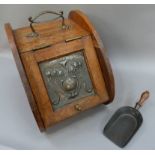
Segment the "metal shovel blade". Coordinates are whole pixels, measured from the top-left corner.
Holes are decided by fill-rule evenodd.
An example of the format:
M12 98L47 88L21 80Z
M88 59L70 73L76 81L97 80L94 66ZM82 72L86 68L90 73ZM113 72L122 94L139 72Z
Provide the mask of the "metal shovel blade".
M105 125L104 131L104 135L108 138L114 143L120 147L122 148L129 142L133 135L134 135L141 125L143 120L142 117L142 116L139 111L134 108L130 107L123 107L116 111L116 112L112 117L106 126Z

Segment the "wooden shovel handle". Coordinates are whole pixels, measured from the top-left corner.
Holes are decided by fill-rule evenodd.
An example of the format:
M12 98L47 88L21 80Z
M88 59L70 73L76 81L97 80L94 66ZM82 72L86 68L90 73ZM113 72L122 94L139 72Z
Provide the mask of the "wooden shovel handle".
M135 108L138 109L142 106L143 106L145 101L149 98L150 94L149 91L144 91L141 95L141 96L138 102L136 103Z

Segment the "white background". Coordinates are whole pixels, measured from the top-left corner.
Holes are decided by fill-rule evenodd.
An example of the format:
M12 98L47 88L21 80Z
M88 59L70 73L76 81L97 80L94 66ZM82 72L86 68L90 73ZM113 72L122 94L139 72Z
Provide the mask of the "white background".
M134 106L134 104L138 99L140 94L143 90L147 89L151 92L151 96L144 107L141 110L144 120L143 124L132 140L125 149L155 149L155 135L154 130L155 126L155 122L154 118L155 114L155 97L154 93L155 89L154 85L155 81L155 71L154 73L155 64L154 60L155 56L155 5L0 5L0 77L0 123L0 140L1 148L28 149L120 149L103 136L102 132L105 125L116 110L120 107L125 105ZM111 62L114 74L116 86L116 95L114 101L106 107L102 105L63 122L50 129L45 133L40 133L31 111L13 58L5 36L3 26L5 22L10 22L14 28L22 27L28 24L27 18L32 15L33 16L39 12L45 10L64 10L67 17L68 11L74 9L79 9L86 13L98 31L102 39Z

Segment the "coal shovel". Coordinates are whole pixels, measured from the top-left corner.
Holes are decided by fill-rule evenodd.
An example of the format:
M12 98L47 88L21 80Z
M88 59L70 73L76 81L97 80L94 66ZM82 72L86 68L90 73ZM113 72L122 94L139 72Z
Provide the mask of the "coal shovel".
M108 138L114 143L120 147L123 148L130 140L137 131L141 125L143 121L143 119L141 113L140 114L139 109L142 105L143 106L145 100L148 99L149 95L149 91L144 91L141 96L139 101L136 104L134 108L132 107L126 106L119 109L118 109L112 117L107 124L104 129L104 135Z

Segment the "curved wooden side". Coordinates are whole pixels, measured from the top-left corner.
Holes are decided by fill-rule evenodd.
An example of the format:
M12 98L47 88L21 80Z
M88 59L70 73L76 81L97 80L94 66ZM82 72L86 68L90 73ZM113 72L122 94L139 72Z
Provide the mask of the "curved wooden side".
M13 32L10 24L8 23L6 24L5 25L5 29L8 39L10 46L12 50L13 55L16 63L16 65L20 74L21 80L22 78L23 85L29 101L32 111L39 127L40 131L44 131L45 129L42 119L40 115L40 113L37 107L37 105L34 98L30 87L29 82L25 73L22 62L21 61L20 56L18 52L18 50L16 46Z
M74 10L69 13L69 19L73 20L76 23L84 29L90 32L91 36L93 40L94 46L96 50L96 51L99 61L103 75L105 81L106 87L108 91L109 97L109 101L106 103L113 101L115 94L115 88L114 79L110 63L109 62L108 58L107 58L105 53L103 44L97 32L86 15L82 12L78 10Z

